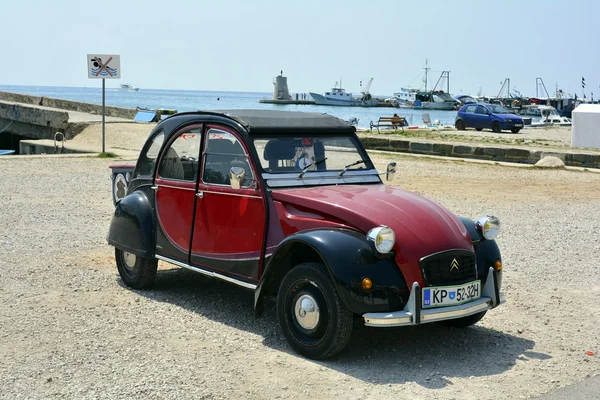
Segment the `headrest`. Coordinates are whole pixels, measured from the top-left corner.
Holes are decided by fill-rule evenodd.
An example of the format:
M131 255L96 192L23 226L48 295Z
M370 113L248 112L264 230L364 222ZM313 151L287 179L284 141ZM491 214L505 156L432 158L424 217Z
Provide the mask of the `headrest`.
M265 147L264 152L264 159L268 161L283 160L289 160L293 159L296 154L296 147L299 145L295 139L289 139L273 139L268 142Z
M212 139L208 141L208 147L207 151L211 153L236 154L234 145L230 140L226 139Z

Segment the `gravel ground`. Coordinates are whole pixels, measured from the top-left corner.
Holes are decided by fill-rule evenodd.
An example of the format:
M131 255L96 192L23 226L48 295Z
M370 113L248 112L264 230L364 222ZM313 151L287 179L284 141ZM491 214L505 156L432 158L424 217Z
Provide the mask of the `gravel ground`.
M432 324L413 328L380 329L363 327L358 320L349 346L341 356L325 362L313 362L293 354L280 333L272 304L261 319L253 318L253 292L162 264L155 289L139 292L124 287L117 274L112 248L104 243L112 210L108 160L93 158L49 157L0 158L0 380L0 399L73 398L216 399L231 398L399 399L404 398L459 399L505 399L532 397L581 380L600 372L600 309L600 240L597 229L600 218L600 174L591 172L555 171L428 159L394 154L372 153L380 171L390 159L398 161L398 173L393 183L436 200L457 213L474 218L490 212L501 218L504 227L499 240L505 265L504 286L508 303L488 314L478 325L461 331Z

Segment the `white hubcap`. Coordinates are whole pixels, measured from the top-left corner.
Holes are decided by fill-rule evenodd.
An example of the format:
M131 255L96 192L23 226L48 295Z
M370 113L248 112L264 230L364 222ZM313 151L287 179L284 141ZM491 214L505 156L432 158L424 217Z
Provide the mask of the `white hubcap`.
M132 269L135 267L136 261L136 255L128 252L123 252L123 258L126 265L128 269Z
M303 295L297 299L295 306L295 316L297 321L302 328L309 330L314 329L318 325L319 319L319 308L314 298L308 295Z

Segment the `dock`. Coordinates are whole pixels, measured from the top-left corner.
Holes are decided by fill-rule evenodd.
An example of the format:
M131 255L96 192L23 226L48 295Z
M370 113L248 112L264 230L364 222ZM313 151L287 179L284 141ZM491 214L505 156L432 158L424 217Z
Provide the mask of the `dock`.
M315 100L294 100L272 99L260 99L258 103L267 104L293 105L316 105ZM369 106L370 107L379 107L392 108L395 106L392 104L384 101L384 99L377 99L378 101L377 105ZM352 107L344 105L338 107ZM358 106L352 106L355 107L360 107Z
M268 104L276 104L291 105L289 104L298 105L315 105L315 101L313 100L295 100L273 99L261 99L260 98L259 103Z

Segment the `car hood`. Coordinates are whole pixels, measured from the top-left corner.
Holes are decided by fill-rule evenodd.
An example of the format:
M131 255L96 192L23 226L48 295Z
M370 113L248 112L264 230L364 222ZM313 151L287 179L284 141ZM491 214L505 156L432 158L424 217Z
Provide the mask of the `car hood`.
M521 119L523 118L519 116L514 114L494 114L498 117L505 119Z
M396 243L394 249L396 253L396 261L409 285L416 281L423 285L418 262L422 257L445 250L456 249L473 251L473 247L466 228L456 216L438 203L408 191L380 184L381 185L346 185L323 187L315 187L272 191L273 200L312 210L324 216L328 215L365 233L376 226L385 225L393 229L396 236Z

